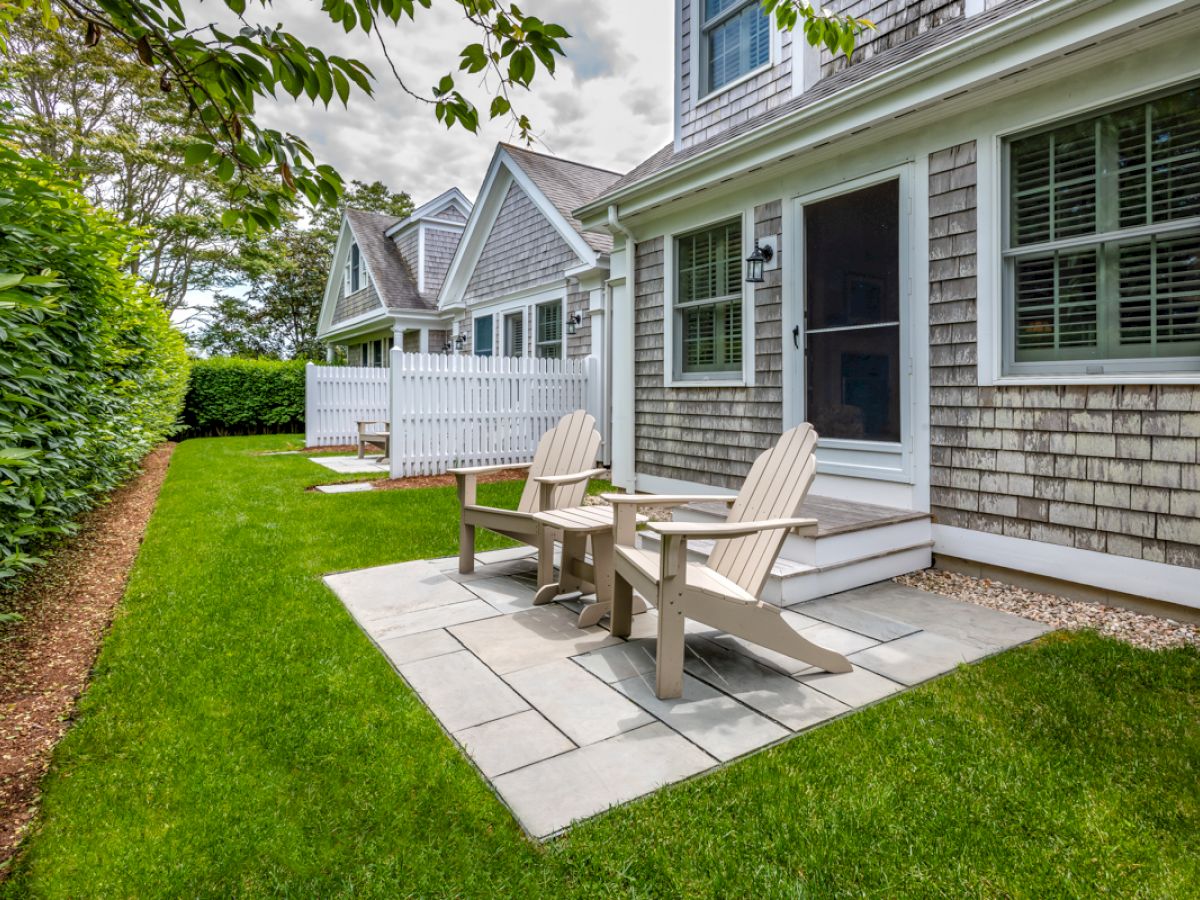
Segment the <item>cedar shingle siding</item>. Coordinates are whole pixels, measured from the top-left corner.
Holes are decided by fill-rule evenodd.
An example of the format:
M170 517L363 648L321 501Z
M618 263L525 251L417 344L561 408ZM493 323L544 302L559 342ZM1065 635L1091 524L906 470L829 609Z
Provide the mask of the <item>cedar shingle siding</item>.
M739 487L755 457L773 444L782 430L781 266L765 273L766 280L755 292L755 351L756 384L752 387L664 387L664 307L663 238L636 245L635 356L635 442L636 470L640 473L726 487ZM755 208L755 236L781 233L781 202L775 201Z
M978 387L976 360L975 193L975 144L971 142L930 155L931 507L941 524L1200 569L1200 387L1168 385L1075 385Z
M344 294L344 285L339 288L338 298L332 320L334 324L350 319L374 309L382 308L382 304L373 282L360 290L348 295Z
M854 63L858 64L964 14L964 0L922 0L915 2L908 0L854 0L830 5L837 12L870 19L876 27L860 35L853 54ZM822 78L840 72L849 65L843 53L835 57L827 48L822 47L820 65Z
M425 231L425 297L435 297L442 285L447 271L461 237L461 232L429 227Z
M485 244L465 292L467 302L490 299L525 287L544 283L562 275L563 270L579 262L578 257L549 221L537 209L526 193L514 182L510 187Z
M588 356L591 350L591 318L588 313L589 303L589 292L581 289L577 280L572 280L568 288L567 300L563 328L567 327L567 320L576 312L580 313L582 320L578 326L575 334L566 334L567 354L568 358L582 358Z

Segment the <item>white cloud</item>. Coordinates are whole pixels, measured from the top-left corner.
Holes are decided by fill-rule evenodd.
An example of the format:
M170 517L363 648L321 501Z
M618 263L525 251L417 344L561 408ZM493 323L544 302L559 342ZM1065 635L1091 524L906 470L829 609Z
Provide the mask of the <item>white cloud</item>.
M515 106L532 119L542 151L624 172L671 139L672 3L637 0L531 0L521 6L525 12L563 25L573 36L563 44L567 57L552 80L540 72L531 92L514 95ZM418 204L455 185L474 198L497 140L515 140L507 120L486 123L475 136L458 127L448 130L435 120L432 108L406 95L393 77L376 38L356 31L348 35L327 20L316 5L276 4L268 11L303 38L330 52L362 59L376 75L375 98L353 97L349 109L280 101L263 104L259 115L264 124L291 131L307 139L321 160L335 165L346 179L382 180L395 190L407 190ZM450 0L438 0L430 11L418 8L416 20L384 29L392 59L406 84L424 94L444 73L457 71L458 50L478 38ZM485 110L490 94L473 76L455 76L460 88Z

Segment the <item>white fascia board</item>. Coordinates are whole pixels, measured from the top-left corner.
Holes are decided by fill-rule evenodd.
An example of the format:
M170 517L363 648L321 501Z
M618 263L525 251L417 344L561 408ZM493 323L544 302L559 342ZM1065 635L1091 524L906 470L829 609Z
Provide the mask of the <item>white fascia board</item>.
M399 221L385 230L385 235L391 237L407 227L422 219L435 218L438 213L453 205L459 206L464 215L469 215L472 205L466 198L459 189L455 187L444 192L416 209L407 217ZM461 225L461 223L455 222L452 224Z
M597 261L593 264L586 263L575 267L564 270L564 276L571 277L582 279L594 273L600 273L607 274L610 269L610 260L608 254L601 254L597 256Z
M397 325L410 325L414 327L433 327L450 323L449 317L432 311L407 310L397 311L374 310L341 322L320 337L331 344L382 329L393 329Z
M323 340L330 327L336 307L338 291L337 287L346 259L349 243L347 239L352 235L347 218L343 216L326 285L318 321L318 340Z
M1036 541L934 524L933 531L935 552L973 561L1035 574L1140 597L1147 597L1193 608L1200 608L1200 573L1195 569Z
M461 237L438 294L437 303L439 310L460 310L464 308L462 297L487 235L490 231L503 200L502 191L495 190L499 179L503 190L507 190L507 178L501 178L501 148L498 146L489 165L475 203L471 209Z
M920 108L976 86L995 82L1001 76L1026 68L1037 60L1062 54L1067 48L1082 47L1105 36L1166 19L1194 7L1194 1L1163 4L1154 0L1049 0L934 48L922 56L853 84L820 100L610 194L606 194L573 212L587 231L605 225L609 205L620 204L622 216L630 216L704 186L773 163L894 116ZM1021 40L1025 43L1014 53L1009 48Z
M553 225L583 263L595 265L598 255L550 201L510 154L501 147L497 154L502 156L504 164L510 171L514 179L530 198L538 209Z

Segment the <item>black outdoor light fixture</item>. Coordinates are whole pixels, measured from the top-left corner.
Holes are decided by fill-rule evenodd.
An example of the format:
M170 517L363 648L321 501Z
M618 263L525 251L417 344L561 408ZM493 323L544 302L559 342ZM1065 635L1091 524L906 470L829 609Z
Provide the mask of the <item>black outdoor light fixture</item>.
M582 315L580 312L576 311L568 317L566 324L566 330L568 335L574 335L578 326L582 323Z
M771 245L761 246L756 238L753 251L746 261L747 266L746 283L763 283L764 264L772 259L774 254Z
M463 334L454 335L453 342L454 340L454 349L457 351L461 351L466 341L466 336Z

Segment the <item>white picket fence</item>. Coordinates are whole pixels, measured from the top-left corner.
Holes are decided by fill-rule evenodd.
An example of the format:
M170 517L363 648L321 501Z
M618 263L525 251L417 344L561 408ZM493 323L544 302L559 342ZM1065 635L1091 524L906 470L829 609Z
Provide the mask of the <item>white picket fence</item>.
M310 363L306 368L306 387L305 442L308 447L332 446L352 444L357 441L357 422L361 420L387 421L389 405L389 371L383 368L335 366L321 366Z
M589 406L587 365L586 361L405 353L393 348L391 358L392 477L438 474L453 466L504 464L530 461L541 435L568 412Z

